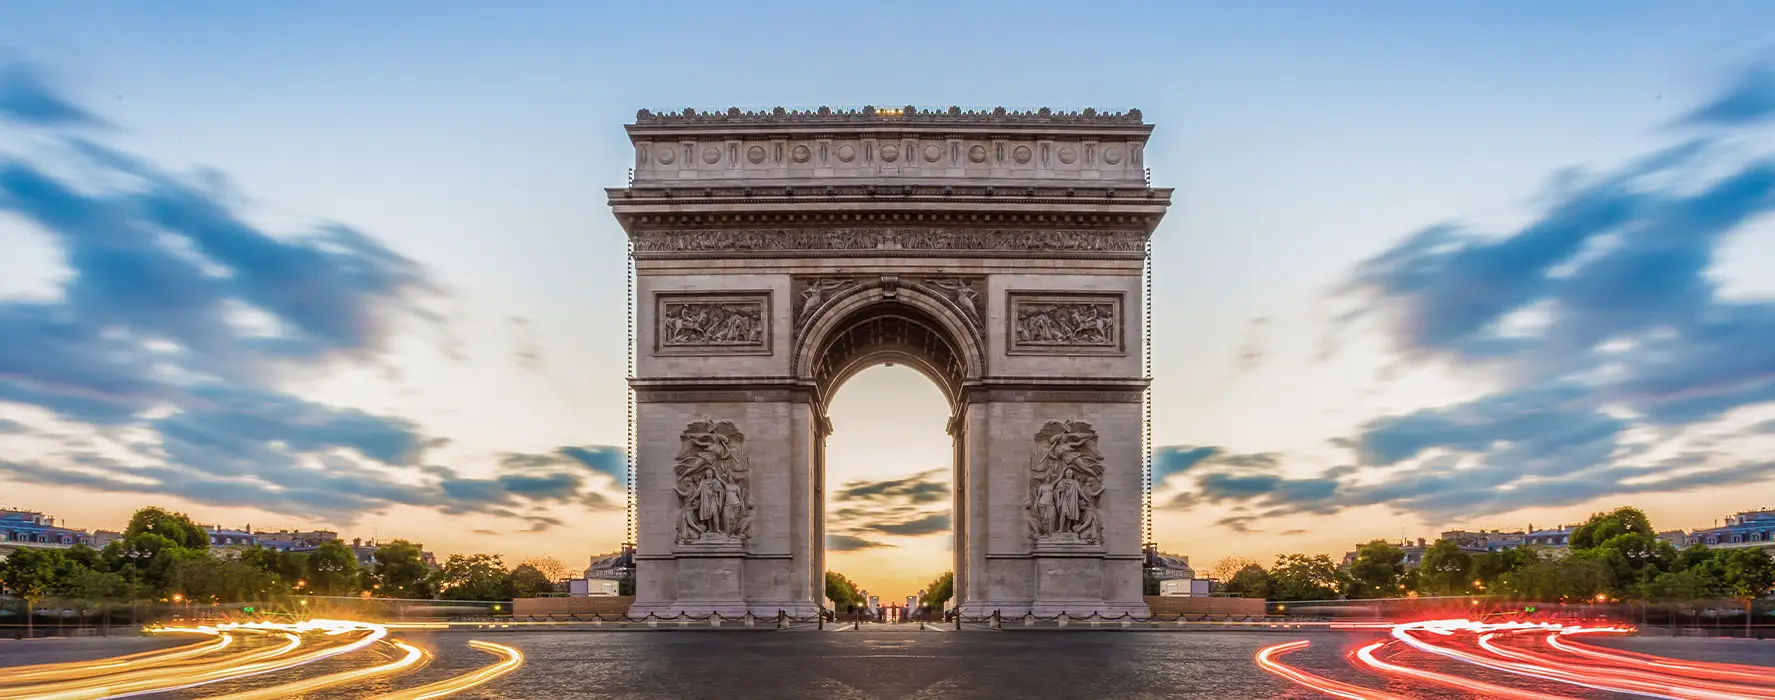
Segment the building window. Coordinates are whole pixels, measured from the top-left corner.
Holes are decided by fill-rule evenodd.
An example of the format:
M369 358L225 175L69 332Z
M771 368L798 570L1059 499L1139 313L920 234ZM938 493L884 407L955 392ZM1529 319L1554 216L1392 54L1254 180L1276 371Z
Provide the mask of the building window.
M1731 536L1731 543L1743 543L1743 536L1741 535L1735 534Z
M36 536L36 542L42 544L48 544L48 536L40 534Z
M1764 539L1762 533L1752 533L1750 536L1750 542L1760 542Z

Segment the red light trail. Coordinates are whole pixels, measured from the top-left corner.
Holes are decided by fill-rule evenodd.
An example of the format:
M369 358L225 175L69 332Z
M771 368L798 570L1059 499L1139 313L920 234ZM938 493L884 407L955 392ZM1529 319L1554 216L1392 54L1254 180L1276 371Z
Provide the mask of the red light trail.
M1385 679L1408 681L1426 686L1420 698L1446 697L1449 689L1482 697L1515 700L1555 700L1572 697L1548 693L1544 682L1539 690L1510 686L1425 667L1425 661L1438 657L1490 672L1585 689L1672 700L1775 700L1775 668L1680 660L1589 645L1571 639L1580 635L1624 634L1631 628L1520 622L1488 623L1465 620L1441 620L1388 625L1389 639L1366 643L1346 656L1351 665ZM1264 671L1332 697L1366 700L1408 697L1311 674L1277 661L1281 656L1307 647L1309 642L1303 640L1268 646L1256 654L1256 664Z

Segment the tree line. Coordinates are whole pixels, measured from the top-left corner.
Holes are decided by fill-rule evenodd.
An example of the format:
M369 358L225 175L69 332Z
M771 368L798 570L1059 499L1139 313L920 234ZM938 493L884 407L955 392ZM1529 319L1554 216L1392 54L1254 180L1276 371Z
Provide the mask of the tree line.
M1211 571L1224 592L1277 601L1291 601L1486 594L1543 602L1592 600L1599 596L1615 599L1650 600L1749 599L1767 596L1775 586L1775 562L1764 550L1753 548L1716 549L1697 544L1681 549L1658 537L1646 515L1633 507L1595 514L1569 534L1567 552L1558 552L1519 546L1494 552L1470 553L1445 539L1427 548L1417 566L1407 566L1401 547L1379 539L1360 545L1347 568L1333 562L1328 555L1285 554L1267 569L1251 559L1232 557L1217 563Z
M424 559L419 545L400 539L377 546L369 565L360 565L355 551L341 542L328 540L309 552L286 552L255 545L217 551L211 548L208 533L184 515L149 506L134 513L121 537L98 550L81 544L64 549L19 548L0 565L0 586L6 593L23 599L66 598L86 600L176 600L223 603L273 600L300 595L488 601L503 601L546 593L570 573L557 559L538 558L508 569L498 554L452 555L435 571Z

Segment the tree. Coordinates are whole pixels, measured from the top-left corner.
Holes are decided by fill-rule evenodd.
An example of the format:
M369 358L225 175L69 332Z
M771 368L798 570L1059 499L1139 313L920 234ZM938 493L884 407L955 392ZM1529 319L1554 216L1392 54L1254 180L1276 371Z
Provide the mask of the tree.
M826 597L832 601L836 612L850 612L864 606L865 602L858 587L841 573L833 571L827 571L825 575L826 583Z
M1350 579L1349 598L1378 598L1399 597L1404 594L1401 580L1405 572L1405 553L1401 548L1383 540L1376 539L1358 547L1354 561L1350 565L1348 574Z
M1754 614L1754 599L1768 595L1775 586L1775 563L1766 552L1760 549L1736 549L1719 552L1723 566L1725 584L1734 597L1744 602L1746 614L1746 634L1748 638Z
M1551 602L1585 600L1607 591L1613 576L1612 568L1603 560L1588 552L1575 552L1562 559L1540 559L1522 568L1504 575L1500 583L1502 591L1520 599Z
M357 592L359 583L358 564L355 552L339 541L327 541L306 555L304 567L307 584L306 589L320 595L339 596Z
M1658 599L1682 601L1722 597L1727 594L1727 587L1719 578L1709 575L1704 566L1686 570L1661 573L1654 578L1650 585L1650 595Z
M1467 592L1471 588L1472 572L1472 557L1451 540L1439 540L1425 551L1419 566L1419 592L1431 595L1453 595Z
M1521 569L1538 561L1539 557L1533 548L1519 546L1492 552L1481 553L1473 556L1471 570L1472 577L1488 590L1497 588L1504 575Z
M306 579L306 559L304 555L254 545L239 550L236 559L243 565L264 573L270 577L273 588L286 591L294 588L297 582Z
M1206 577L1220 582L1223 586L1234 578L1238 573L1251 566L1261 566L1257 560L1249 557L1237 556L1227 556L1218 561L1206 571Z
M510 594L512 598L534 598L544 593L553 592L554 581L534 565L525 562L513 569L510 575Z
M173 513L157 507L146 507L136 511L132 516L123 534L126 539L146 533L165 537L177 546L189 549L208 549L210 545L208 532L181 513Z
M952 571L947 571L932 580L924 589L924 596L920 601L920 606L927 610L934 612L942 612L944 604L953 597L954 576Z
M0 563L0 585L8 592L24 601L27 626L27 635L31 635L31 623L36 602L49 593L55 582L56 571L61 562L62 551L21 547Z
M1271 579L1269 573L1259 564L1251 563L1236 572L1224 585L1225 592L1248 598L1266 599L1270 597L1271 585Z
M395 540L378 547L373 554L372 587L375 595L394 598L410 598L427 599L432 597L433 590L430 584L431 568L424 562L420 546L406 540Z
M1568 544L1572 550L1591 549L1614 537L1632 532L1638 533L1648 536L1656 536L1648 517L1639 509L1631 507L1620 507L1611 512L1594 514L1585 522L1573 530L1569 537Z
M551 582L557 582L575 577L575 572L559 559L551 556L531 557L520 562L520 566L529 566L540 572Z
M450 555L436 576L436 587L442 599L465 601L502 601L511 599L511 578L499 555L476 554L472 555Z
M1326 600L1337 598L1340 591L1344 589L1345 576L1336 564L1325 554L1313 555L1290 554L1279 556L1276 565L1269 570L1270 600L1281 601Z

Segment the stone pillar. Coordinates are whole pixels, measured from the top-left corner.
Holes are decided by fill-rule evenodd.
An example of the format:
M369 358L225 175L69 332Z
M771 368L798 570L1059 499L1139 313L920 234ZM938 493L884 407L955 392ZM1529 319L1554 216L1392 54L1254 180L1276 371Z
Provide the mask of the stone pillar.
M819 605L813 593L822 547L814 543L821 529L817 509L814 461L816 451L811 408L808 403L769 396L771 390L739 390L755 400L663 402L661 392L641 392L638 414L642 434L651 437L638 445L640 457L636 491L642 516L637 541L637 597L631 615L709 614L769 616L783 609L796 616L812 615ZM730 422L744 438L734 451L743 455L750 498L750 533L742 538L709 533L690 542L679 539L678 519L683 517L674 470L685 441L670 438L685 431L686 427L710 419ZM718 399L724 392L705 390L701 392Z

